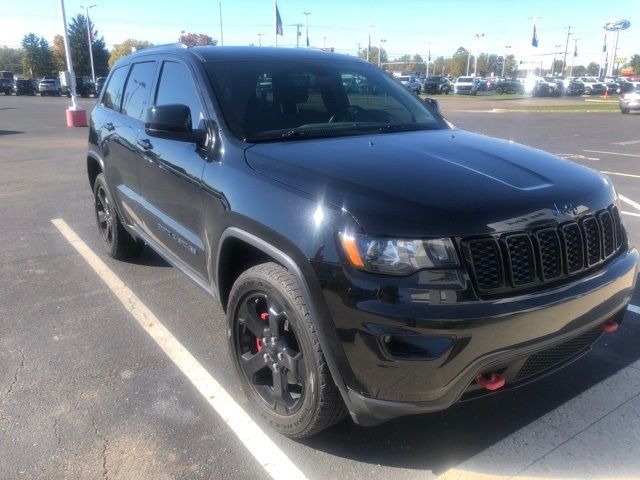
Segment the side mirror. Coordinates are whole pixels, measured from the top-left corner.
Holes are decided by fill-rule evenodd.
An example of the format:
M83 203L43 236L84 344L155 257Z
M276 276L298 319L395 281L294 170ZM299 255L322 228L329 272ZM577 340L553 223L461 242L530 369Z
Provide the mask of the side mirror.
M149 109L147 115L147 121L145 124L145 131L148 136L187 142L192 142L200 146L204 145L206 138L206 132L203 130L193 130L191 113L188 106L181 104L170 104L155 106Z
M435 110L436 112L440 113L440 108L439 103L436 99L430 98L425 98L423 101L426 106L431 108Z

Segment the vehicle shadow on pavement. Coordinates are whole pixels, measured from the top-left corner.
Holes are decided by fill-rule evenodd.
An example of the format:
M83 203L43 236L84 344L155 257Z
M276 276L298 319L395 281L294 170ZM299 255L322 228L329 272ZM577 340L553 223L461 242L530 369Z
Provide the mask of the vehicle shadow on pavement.
M0 136L5 135L22 134L26 133L23 131L18 131L4 130L0 130ZM2 109L0 109L0 110L4 110Z
M152 249L146 246L142 252L139 256L133 258L127 259L127 263L135 265L139 265L153 267L171 267L171 265Z
M637 347L640 336L640 323L634 314L628 313L622 326L616 334L602 337L591 352L566 368L534 383L509 391L475 400L460 403L443 412L402 418L372 428L362 428L347 420L319 435L301 441L307 446L338 456L366 463L402 468L428 470L438 475L477 454L622 369L640 358L640 352Z

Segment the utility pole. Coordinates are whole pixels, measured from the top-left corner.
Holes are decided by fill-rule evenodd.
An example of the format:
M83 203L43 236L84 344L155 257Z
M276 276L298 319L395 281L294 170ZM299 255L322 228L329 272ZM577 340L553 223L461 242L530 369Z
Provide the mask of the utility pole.
M368 38L367 53L366 60L369 61L370 61L371 49L371 28L372 28L376 25L369 25L368 28Z
M89 9L98 6L94 4L89 6L80 6L85 9L86 13L86 21L87 33L89 48L90 59L92 76L92 80L94 84L96 80L95 75L94 63L92 50L93 36L91 31L89 15Z
M309 15L311 15L311 12L306 11L302 13L305 15L305 25L306 41L306 45L307 49L310 45L309 36Z
M503 61L501 78L504 78L505 72L505 68L507 60L507 50L511 48L511 45L505 45L505 54L503 58Z
M263 35L266 35L263 33L258 33L259 41L259 45L261 48L262 44L262 39Z
M564 72L566 68L566 59L568 48L569 38L571 34L571 26L567 26L567 34L565 46L564 55L563 59L561 75L564 75Z

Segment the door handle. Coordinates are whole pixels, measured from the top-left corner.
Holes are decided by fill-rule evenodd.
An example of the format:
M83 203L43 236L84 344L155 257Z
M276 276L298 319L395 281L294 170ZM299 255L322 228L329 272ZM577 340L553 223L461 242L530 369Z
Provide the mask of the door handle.
M137 142L138 145L145 150L149 150L153 149L153 146L151 142L148 138L141 138L143 139L138 139Z
M115 126L110 122L104 124L104 128L109 131L113 131L115 130Z

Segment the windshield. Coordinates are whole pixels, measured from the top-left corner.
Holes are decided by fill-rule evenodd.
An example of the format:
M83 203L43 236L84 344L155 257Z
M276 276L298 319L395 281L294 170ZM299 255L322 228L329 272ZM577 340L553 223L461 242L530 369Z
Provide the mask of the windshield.
M472 83L474 80L474 78L472 77L461 77L456 81L459 83Z
M449 127L439 114L428 108L416 97L392 78L376 68L360 62L304 59L284 60L217 61L208 64L208 70L224 116L232 132L239 138L250 141L284 140L392 132L397 131L442 129Z

